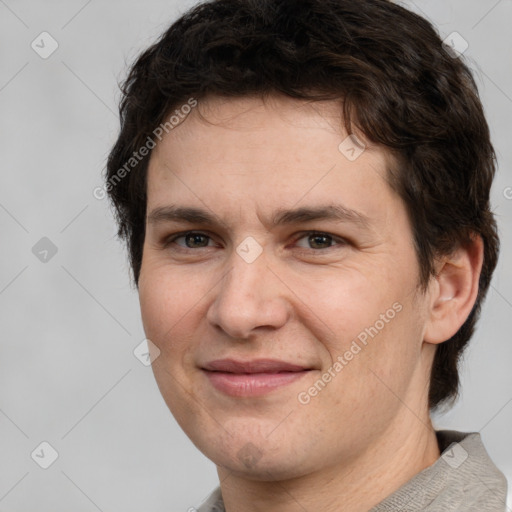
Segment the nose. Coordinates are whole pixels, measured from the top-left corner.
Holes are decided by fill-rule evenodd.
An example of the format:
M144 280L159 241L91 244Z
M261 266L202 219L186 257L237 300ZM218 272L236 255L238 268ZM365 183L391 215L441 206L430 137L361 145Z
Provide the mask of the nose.
M240 340L247 340L257 330L268 329L275 330L285 325L290 315L290 303L286 299L286 293L288 289L279 278L276 271L268 267L266 259L262 253L255 261L248 263L234 251L229 262L230 266L218 286L216 295L207 312L207 320L212 324L232 338Z

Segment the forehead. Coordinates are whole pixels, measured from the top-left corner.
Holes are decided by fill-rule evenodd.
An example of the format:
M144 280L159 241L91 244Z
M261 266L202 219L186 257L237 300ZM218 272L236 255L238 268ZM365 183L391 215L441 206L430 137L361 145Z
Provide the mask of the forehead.
M343 125L342 106L339 101L312 102L279 96L272 96L264 99L257 97L228 98L210 97L198 104L183 122L165 134L152 153L148 170L148 209L179 200L203 206L210 204L215 206L214 210L235 208L239 210L253 207L302 206L328 202L332 204L337 203L348 209L365 210L368 215L379 214L379 210L386 209L383 204L397 199L387 182L387 168L394 163L389 153L382 148L371 144L359 134L357 140L348 137Z

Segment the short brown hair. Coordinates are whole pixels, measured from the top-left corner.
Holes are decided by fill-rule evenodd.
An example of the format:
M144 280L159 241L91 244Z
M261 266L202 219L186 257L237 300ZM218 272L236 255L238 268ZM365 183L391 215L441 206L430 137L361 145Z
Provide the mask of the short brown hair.
M495 155L476 85L468 66L443 44L436 30L423 18L387 0L216 0L200 4L178 19L158 40L138 57L122 86L123 97L120 106L121 130L107 162L106 184L118 223L118 236L127 242L134 282L138 284L145 232L147 167L150 155L140 159L126 177L119 181L119 171L147 141L169 113L193 97L200 100L208 95L232 97L278 93L299 99L318 100L342 100L344 124L349 134L355 126L370 141L384 146L398 158L399 167L389 170L390 182L404 202L411 220L423 288L434 274L434 260L469 242L471 235L480 235L484 243L484 258L477 299L469 317L453 337L438 346L431 374L429 405L432 409L457 397L459 388L458 362L464 348L471 337L498 258L499 246L496 223L490 208L490 190L495 172Z

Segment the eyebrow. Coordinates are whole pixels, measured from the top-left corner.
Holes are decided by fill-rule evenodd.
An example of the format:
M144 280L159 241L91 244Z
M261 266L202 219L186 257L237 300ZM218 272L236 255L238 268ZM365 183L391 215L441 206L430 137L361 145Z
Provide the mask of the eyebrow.
M371 225L369 217L358 211L350 209L338 204L329 205L314 207L302 207L294 209L280 209L275 212L272 219L272 225L275 227L285 225L289 225L321 220L342 222L355 224L365 229L369 229ZM172 206L158 207L151 211L147 217L148 224L157 224L165 222L179 222L204 225L211 227L215 227L226 223L221 222L211 213L207 210L201 208L191 207Z

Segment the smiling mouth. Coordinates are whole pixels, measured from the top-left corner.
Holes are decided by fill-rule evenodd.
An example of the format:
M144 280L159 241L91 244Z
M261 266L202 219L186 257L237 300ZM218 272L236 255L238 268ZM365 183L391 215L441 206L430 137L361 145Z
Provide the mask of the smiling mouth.
M261 396L288 385L307 375L313 369L282 361L265 359L242 362L230 359L226 359L209 362L202 369L212 386L224 394L235 397L246 397Z

